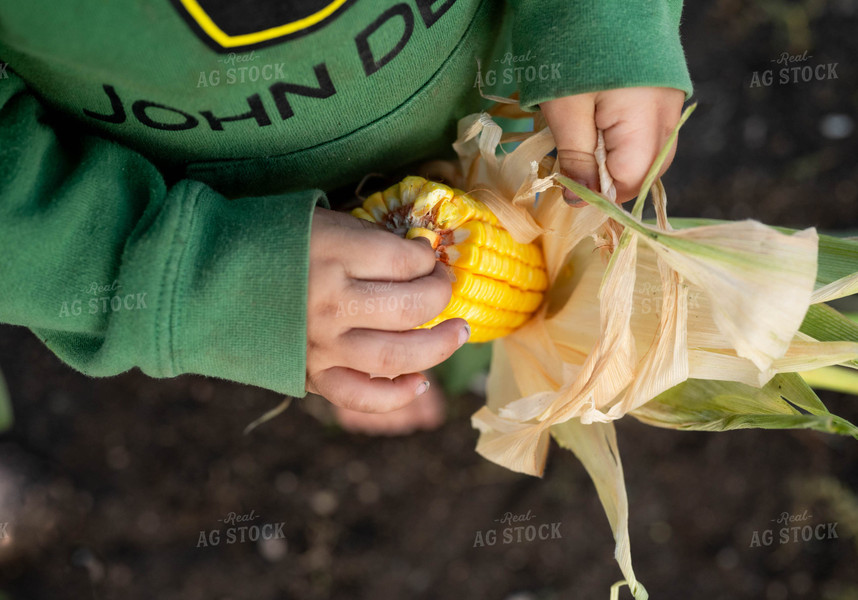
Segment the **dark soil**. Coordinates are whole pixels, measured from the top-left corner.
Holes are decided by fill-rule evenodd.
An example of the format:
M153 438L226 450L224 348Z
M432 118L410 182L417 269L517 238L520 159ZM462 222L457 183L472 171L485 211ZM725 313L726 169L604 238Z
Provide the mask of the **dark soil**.
M442 599L532 600L608 598L609 585L620 579L609 526L587 474L571 453L554 448L543 480L517 475L487 462L474 452L476 434L468 419L484 400L471 393L451 400L447 424L438 431L393 439L348 435L330 423L323 399L309 398L295 403L281 416L245 436L242 428L282 399L270 391L199 377L153 380L136 371L99 381L72 372L25 329L0 325L0 365L15 404L15 429L0 438L0 529L0 598L47 599ZM858 232L858 83L858 1L688 1L683 34L699 107L681 135L680 150L666 181L672 215L735 219L755 218L771 224ZM629 495L635 570L654 599L858 599L858 441L806 431L743 431L720 434L686 433L651 428L628 418L617 423ZM836 79L779 84L776 59L806 52L809 59L786 66L836 63ZM530 525L558 523L554 539L504 543L498 521L507 513L531 516ZM226 517L232 512L254 518L233 526L282 524L283 539L228 543ZM858 398L828 394L821 396L833 412L858 423ZM780 538L781 528L809 525L825 534L820 539ZM773 85L752 87L754 73L774 69ZM488 530L499 530L496 544L480 546ZM777 524L783 512L804 520Z

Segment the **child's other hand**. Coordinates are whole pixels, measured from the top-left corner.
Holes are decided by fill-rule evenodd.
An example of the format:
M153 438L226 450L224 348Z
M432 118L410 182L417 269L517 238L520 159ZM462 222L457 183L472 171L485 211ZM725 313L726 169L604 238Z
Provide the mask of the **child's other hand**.
M684 100L684 92L672 88L650 87L616 89L564 97L541 103L541 109L556 141L561 172L595 191L600 191L598 173L594 152L597 141L597 128L604 131L608 170L614 180L618 202L625 202L636 196L647 171L679 120ZM675 151L675 144L661 170L662 174L672 162ZM570 190L563 190L568 201L580 200Z
M307 390L323 396L337 406L356 411L379 413L392 411L407 405L428 388L428 380L419 372L441 363L466 341L470 332L464 319L450 319L431 329L411 329L433 319L445 308L452 295L451 282L443 265L437 262L434 251L422 240L404 240L374 225L345 214L317 208L313 216L308 292Z
M338 406L334 407L334 414L337 422L344 430L352 433L373 436L399 436L408 435L419 430L435 430L443 424L445 417L445 398L440 386L432 385L426 392L404 407L387 413L368 413L349 410ZM425 373L431 380L430 372Z

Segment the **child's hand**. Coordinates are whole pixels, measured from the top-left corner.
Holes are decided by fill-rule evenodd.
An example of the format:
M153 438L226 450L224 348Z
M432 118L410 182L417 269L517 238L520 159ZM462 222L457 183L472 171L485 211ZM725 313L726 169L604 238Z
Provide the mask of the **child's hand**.
M600 191L598 173L594 155L597 139L597 128L604 131L608 170L614 180L618 202L624 202L636 196L644 177L655 158L679 120L684 99L684 92L673 88L651 87L617 89L569 96L541 103L541 109L556 141L562 173L595 191ZM662 174L672 162L675 151L675 144L661 170ZM563 190L568 201L580 200L570 190Z
M435 366L447 358L468 339L470 331L464 319L450 319L431 329L411 330L440 314L452 296L451 282L444 266L436 261L435 253L425 241L403 239L374 225L345 214L317 208L313 216L308 292L307 390L319 394L340 407L363 412L388 412L405 406L428 388L428 381L419 371Z

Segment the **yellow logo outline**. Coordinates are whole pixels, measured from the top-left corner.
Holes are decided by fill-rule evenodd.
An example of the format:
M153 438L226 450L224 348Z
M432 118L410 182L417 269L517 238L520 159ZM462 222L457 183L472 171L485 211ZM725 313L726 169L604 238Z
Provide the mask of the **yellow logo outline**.
M317 12L295 21L257 32L233 36L226 33L217 25L199 4L197 0L179 0L187 12L210 38L224 48L232 48L257 44L289 35L301 30L314 26L325 20L345 4L349 0L335 0Z

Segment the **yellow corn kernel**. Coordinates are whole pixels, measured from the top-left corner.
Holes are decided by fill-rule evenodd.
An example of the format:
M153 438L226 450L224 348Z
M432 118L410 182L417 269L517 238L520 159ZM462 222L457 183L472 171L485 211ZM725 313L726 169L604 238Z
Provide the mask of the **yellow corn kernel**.
M496 216L481 202L460 190L413 175L382 192L371 195L361 207L351 211L354 216L383 224L389 229L410 239L422 237L430 241L439 259L452 267L455 278L452 298L442 313L420 327L431 327L449 318L465 318L471 326L470 342L483 342L507 335L525 323L540 306L548 283L541 249L536 243L524 244L517 242L499 223Z
M436 231L421 227L414 227L409 229L406 234L406 239L414 239L420 237L428 240L431 244L433 249L438 247L440 240L440 236Z

